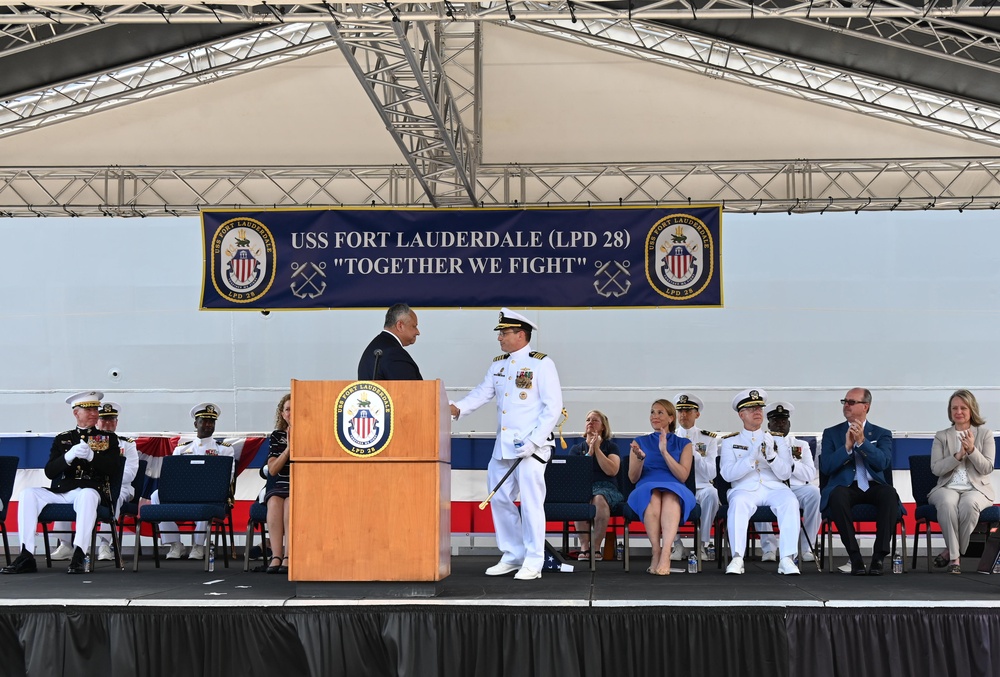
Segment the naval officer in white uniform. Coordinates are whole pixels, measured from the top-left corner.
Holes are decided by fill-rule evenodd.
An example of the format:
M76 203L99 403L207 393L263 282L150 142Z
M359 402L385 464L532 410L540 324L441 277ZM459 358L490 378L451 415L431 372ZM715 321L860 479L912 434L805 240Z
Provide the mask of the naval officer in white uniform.
M502 353L494 359L482 382L460 401L450 403L452 416L457 419L470 414L494 398L497 406L497 426L495 446L488 468L488 490L495 486L517 460L521 460L514 472L498 490L491 503L498 547L503 552L499 563L487 569L486 574L493 576L516 572L515 580L540 579L544 561L545 523L543 506L545 495L544 472L554 444L552 434L562 412L562 397L559 377L553 360L543 353L532 351L530 345L531 333L539 328L524 316L503 308L496 329ZM521 503L520 512L514 502L519 493Z
M768 429L778 445L788 445L792 460L792 468L789 484L798 501L802 516L802 524L799 542L799 549L802 561L814 561L815 557L811 549L821 525L820 504L820 491L818 487L817 472L812 454L808 443L798 439L790 434L790 416L794 411L794 406L789 402L779 401L768 405L765 414L768 421ZM768 561L767 553L772 553L770 561L776 560L777 544L769 523L754 524L761 539L762 561Z
M702 400L693 394L684 392L674 396L674 403L678 419L678 427L675 434L692 442L696 481L696 501L701 510L700 529L700 536L702 540L700 556L702 560L708 559L708 545L711 540L712 526L720 504L718 493L712 483L716 476L719 439L716 433L700 429L697 424L703 404ZM677 561L684 559L680 537L676 537L671 550L671 560Z
M172 455L217 455L234 457L234 448L225 442L217 442L213 437L218 417L222 414L217 404L205 402L197 405L191 409L190 414L194 421L196 439L178 444ZM180 540L177 524L173 522L161 522L161 543L171 546L165 559L180 559L184 553L184 547ZM192 545L188 558L193 560L204 559L204 550L206 522L196 522ZM159 491L154 491L150 498L150 504L159 504Z
M772 436L761 429L767 394L763 389L750 389L741 392L733 399L732 405L743 423L742 431L723 438L720 454L720 475L732 485L728 497L727 529L732 548L733 558L726 570L726 574L743 574L747 532L749 520L759 506L769 506L777 517L779 526L781 559L778 567L778 574L799 574L799 570L793 559L799 534L798 500L785 483L791 475L791 454L787 445L777 446Z

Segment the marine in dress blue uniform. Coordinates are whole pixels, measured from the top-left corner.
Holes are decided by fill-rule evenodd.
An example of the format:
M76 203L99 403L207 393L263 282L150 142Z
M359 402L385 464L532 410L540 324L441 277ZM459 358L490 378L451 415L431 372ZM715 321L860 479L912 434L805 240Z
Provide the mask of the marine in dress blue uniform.
M758 388L741 391L733 400L732 406L744 423L742 431L723 438L720 454L720 475L731 484L728 500L727 528L732 548L733 558L726 570L727 574L744 574L743 560L749 519L759 506L769 506L777 517L779 525L781 558L778 568L778 574L800 574L794 559L799 530L799 515L797 499L785 482L790 478L792 462L790 451L786 445L778 446L771 435L761 429L767 394L764 390Z
M98 430L94 425L98 418L98 407L104 394L98 391L86 391L69 397L66 401L72 408L78 427L59 434L53 441L49 459L45 466L45 474L52 482L51 488L31 487L24 490L19 498L18 521L21 552L12 564L1 571L8 574L31 573L37 570L34 558L35 540L39 512L48 504L73 504L76 515L76 528L73 541L73 553L67 572L71 574L85 573L84 561L96 521L97 506L102 502L111 507L110 486L111 475L117 471L120 453L118 437L112 432Z
M487 575L501 575L517 571L515 578L522 581L540 578L544 562L545 524L543 505L545 496L544 472L554 444L553 433L562 412L562 397L559 377L553 360L545 354L531 350L531 332L538 327L521 314L503 308L495 330L504 353L494 358L482 382L460 401L450 403L453 417L462 418L495 398L497 409L497 426L495 446L488 468L488 490L495 486L518 459L522 459L513 473L498 490L491 504L498 545L503 554L499 563L486 570ZM520 512L514 502L520 493Z

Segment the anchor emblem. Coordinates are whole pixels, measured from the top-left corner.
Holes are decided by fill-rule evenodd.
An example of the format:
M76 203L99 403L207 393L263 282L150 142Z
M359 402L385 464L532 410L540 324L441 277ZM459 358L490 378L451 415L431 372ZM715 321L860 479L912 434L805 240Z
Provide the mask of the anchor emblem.
M290 289L295 296L301 299L306 298L313 299L321 295L326 289L326 279L320 279L318 283L314 281L316 277L325 278L324 270L326 266L325 261L318 264L310 262L303 264L292 262L291 267L293 273ZM303 279L296 280L296 276Z
M624 284L617 279L622 272L627 279L631 275L628 271L629 262L620 263L616 261L609 261L603 264L598 261L595 265L597 266L596 279L593 284L597 293L606 298L613 296L617 298L625 295L631 287L631 280L625 279Z

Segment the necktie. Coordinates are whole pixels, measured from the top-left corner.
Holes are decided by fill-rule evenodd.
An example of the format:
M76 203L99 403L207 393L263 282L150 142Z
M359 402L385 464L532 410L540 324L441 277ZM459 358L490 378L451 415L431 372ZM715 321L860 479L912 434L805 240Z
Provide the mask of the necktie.
M856 465L856 480L859 488L863 491L868 491L870 484L870 474L863 458L858 452L856 448L854 454Z

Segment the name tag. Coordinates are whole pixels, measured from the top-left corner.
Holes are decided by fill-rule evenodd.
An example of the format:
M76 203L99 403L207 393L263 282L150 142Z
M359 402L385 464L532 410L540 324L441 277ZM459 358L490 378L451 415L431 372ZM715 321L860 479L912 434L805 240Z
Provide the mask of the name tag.
M205 464L205 460L203 459L200 460L196 459L192 459L189 463L193 465L198 464Z
M745 450L749 450L749 446L739 445L735 445L734 443L733 448L736 449Z

